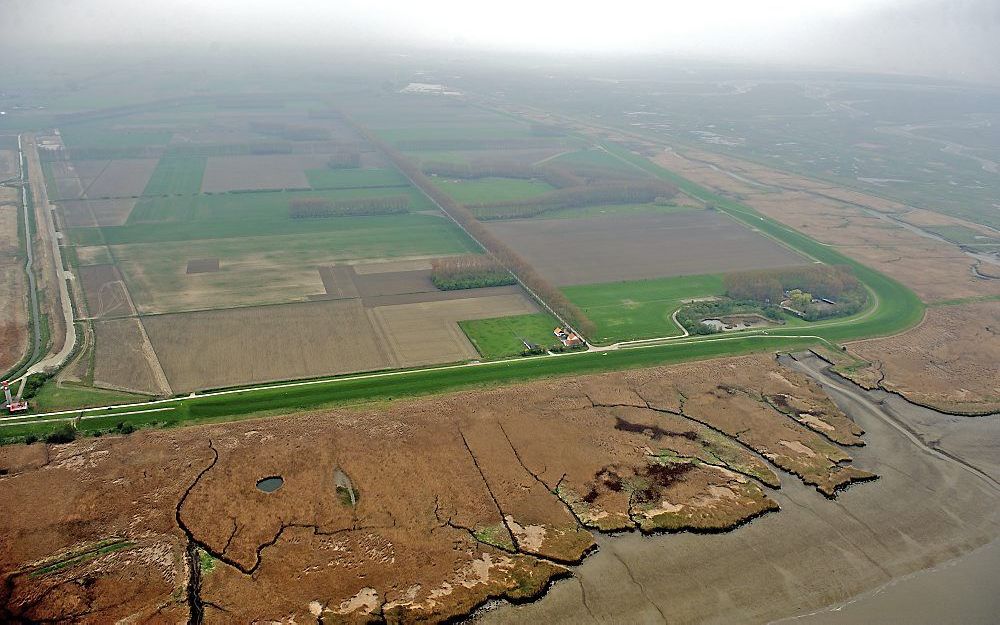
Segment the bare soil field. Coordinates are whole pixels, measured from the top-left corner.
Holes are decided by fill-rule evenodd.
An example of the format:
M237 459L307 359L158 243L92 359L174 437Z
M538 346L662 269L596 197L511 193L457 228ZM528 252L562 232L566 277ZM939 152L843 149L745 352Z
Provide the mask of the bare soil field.
M8 258L18 254L20 245L18 235L18 230L19 214L20 208L14 204L4 204L0 203L0 258Z
M663 152L652 160L665 167L724 194L732 195L765 214L803 232L819 241L835 245L848 255L904 283L926 301L932 301L1000 293L1000 281L977 278L971 270L977 261L961 251L958 246L923 236L879 215L881 213L906 221L913 210L905 205L770 169L741 160L703 152L685 150L682 154L675 151ZM965 223L951 218L946 225ZM912 223L919 224L921 217L917 212Z
M310 187L304 171L311 169L325 169L330 155L299 155L254 155L215 157L208 157L202 184L202 192L219 192L254 189L306 189Z
M28 322L27 279L20 261L3 257L0 261L0 292L5 293L0 305L0 373L7 371L20 361L28 349Z
M354 276L354 282L362 298L413 293L439 292L431 281L431 270L421 270L362 274Z
M194 259L188 261L186 271L187 274L206 273L219 271L219 258L205 258L203 259Z
M357 298L359 296L354 280L354 272L352 267L348 265L336 265L319 267L318 271L325 290L325 296L315 296L314 299L346 299Z
M786 248L714 211L685 211L667 214L548 220L538 219L487 222L488 229L522 256L548 280L560 286L696 274L799 265L810 261Z
M947 412L981 414L1000 411L1000 377L997 373L997 365L1000 361L1000 301L930 307L923 322L917 327L897 336L853 343L848 346L849 352L869 362L871 366L839 370L844 375L866 388L882 388L902 395L911 401Z
M340 300L148 316L142 320L171 387L178 392L280 380L303 378L385 368L390 364L359 300Z
M59 202L67 227L119 226L125 224L136 204L137 198L120 198L118 199L96 200L64 200Z
M149 361L155 357L145 351L138 319L134 318L97 321L93 325L95 337L95 347L93 379L96 386L155 395L163 394L165 389L160 388L153 368L158 365Z
M84 440L64 446L10 446L0 449L0 497L12 502L48 492L35 506L14 508L0 532L1 614L8 620L70 619L86 623L145 619L177 621L202 610L209 621L444 622L468 613L491 597L525 601L541 595L555 578L574 575L561 564L581 561L596 542L624 540L599 534L608 530L720 532L777 509L779 477L767 462L731 437L703 424L709 415L678 406L677 382L693 372L721 379L734 369L746 372L734 388L744 395L779 389L841 437L855 437L857 428L800 374L779 367L770 356L760 357L702 363L697 371L650 370L569 379L275 419L256 420ZM754 433L756 445L779 447L787 436L815 450L830 443L764 402L761 410L728 406ZM255 487L265 477L281 477L281 488L268 494ZM843 451L839 471L850 469Z
M82 266L77 269L77 275L85 296L88 314L92 318L120 316L127 316L135 313L130 303L120 274L114 265L98 265Z
M300 244L287 249L280 248L276 241L269 242L267 251L253 252L243 239L228 239L190 242L114 246L114 252L136 305L140 313L159 313L302 301L326 291L317 267L330 263L330 251L320 246L310 247ZM187 273L188 260L201 258L219 258L219 271L196 273Z
M431 257L420 257L418 258L412 258L393 260L388 260L377 262L365 261L352 264L354 271L357 275L364 275L378 273L401 272L427 270L431 269Z
M158 159L124 159L111 161L95 180L85 187L85 197L89 199L136 197L141 195L158 163Z
M18 177L19 171L18 155L17 151L4 149L0 151L0 181Z
M535 313L539 308L519 292L514 294L463 298L441 301L379 306L370 309L370 317L387 341L387 350L395 367L405 367L465 360L478 358L478 353L456 322L463 320Z

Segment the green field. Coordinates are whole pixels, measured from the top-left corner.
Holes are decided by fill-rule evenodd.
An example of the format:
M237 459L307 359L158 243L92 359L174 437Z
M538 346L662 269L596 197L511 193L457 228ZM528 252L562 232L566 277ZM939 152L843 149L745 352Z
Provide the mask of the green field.
M334 190L318 192L269 192L147 198L140 201L125 225L71 229L70 240L79 245L149 243L158 242L280 235L332 231L361 230L376 227L413 226L452 232L452 227L442 219L427 215L411 214L347 217L317 219L291 219L288 214L289 201L296 197L321 197L333 200L391 195L406 195L411 198L411 211L432 209L433 205L414 188ZM440 222L435 229L432 223Z
M310 187L316 190L325 189L340 189L370 187L408 187L409 183L403 175L396 170L382 169L320 169L305 171Z
M684 332L672 321L671 316L682 304L684 300L723 295L724 289L722 276L717 274L707 274L634 281L564 287L563 292L597 325L597 336L589 337L592 343L603 344L629 340L680 335Z
M553 165L581 166L589 168L599 168L630 172L635 169L603 150L592 148L588 148L561 155L548 162Z
M64 143L69 148L89 147L112 148L119 148L140 147L152 145L165 145L170 141L172 133L164 131L123 131L115 130L108 126L84 125L67 125L60 128L60 132Z
M104 405L119 403L137 402L147 400L147 396L117 391L66 384L60 384L50 381L41 387L35 397L31 399L32 407L37 410L46 411Z
M507 358L521 355L526 350L525 341L545 348L551 348L560 345L552 330L559 325L558 320L547 314L539 313L506 317L461 321L459 325L476 348L484 358L492 359Z
M434 178L434 183L459 203L467 204L474 203L516 201L534 197L553 190L552 186L540 180L535 180L489 177L488 178L452 180L441 178Z
M143 196L178 195L191 195L200 193L203 175L207 159L203 157L173 157L167 156L160 159L143 192Z

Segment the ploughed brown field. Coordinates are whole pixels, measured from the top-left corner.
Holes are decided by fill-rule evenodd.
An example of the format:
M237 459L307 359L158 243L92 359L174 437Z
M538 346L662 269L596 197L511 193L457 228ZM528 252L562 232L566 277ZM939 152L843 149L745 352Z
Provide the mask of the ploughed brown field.
M137 203L137 199L131 198L121 199L89 200L65 200L56 202L61 208L67 227L121 226L125 223Z
M0 448L0 498L36 503L12 509L0 533L0 570L4 571L0 612L6 619L66 619L84 622L183 620L202 610L207 622L291 621L442 621L465 614L492 597L526 600L542 593L553 579L572 574L564 565L584 559L601 531L724 531L779 508L772 495L781 482L774 467L790 471L829 497L852 482L875 476L851 465L850 446L862 445L861 431L813 382L764 355L577 378L295 416L90 439L56 447L18 445ZM278 491L264 493L256 485L269 476L284 480Z
M521 255L548 280L560 286L595 283L791 266L811 262L806 258L714 211L683 211L675 213L570 219L536 219L486 222L490 231Z
M289 154L287 155L249 155L214 157L209 157L206 164L201 191L209 193L238 190L295 188L300 189L309 189L309 184L304 171L311 169L325 169L330 156L318 154Z
M0 194L0 291L4 296L0 303L0 372L6 371L14 366L22 357L28 348L28 327L27 278L24 272L24 260L18 256L19 248L17 229L19 208L13 204L17 197L9 198L12 204L3 204L8 198Z
M88 315L93 318L127 316L135 313L129 301L121 275L116 266L108 264L81 266L77 268L77 276L83 289Z

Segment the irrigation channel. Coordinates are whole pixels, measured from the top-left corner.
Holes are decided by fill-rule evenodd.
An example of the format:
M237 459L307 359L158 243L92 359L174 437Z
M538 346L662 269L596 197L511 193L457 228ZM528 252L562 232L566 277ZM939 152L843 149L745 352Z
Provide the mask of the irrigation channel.
M521 382L548 376L594 373L631 368L666 365L684 361L769 350L790 351L820 344L837 349L837 342L898 333L917 324L923 318L924 304L904 285L746 206L716 194L616 145L602 144L608 152L648 174L677 185L684 193L710 204L741 223L821 263L849 266L871 294L866 309L850 317L817 322L807 327L749 330L724 336L674 336L623 342L605 346L588 345L587 350L495 361L461 363L408 370L386 371L283 383L272 383L141 402L0 418L0 437L12 437L47 431L60 421L76 421L81 430L107 429L124 420L140 425L152 422L163 424L231 418L255 413L296 411L376 399L391 399L501 383Z

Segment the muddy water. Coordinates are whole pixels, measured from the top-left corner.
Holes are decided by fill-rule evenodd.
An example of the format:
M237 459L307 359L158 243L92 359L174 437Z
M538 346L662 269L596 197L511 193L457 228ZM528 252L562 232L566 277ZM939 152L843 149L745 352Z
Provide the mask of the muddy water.
M823 362L805 359L788 365L819 378L837 404L867 430L867 447L850 449L860 467L877 472L882 479L852 487L832 502L786 473L782 475L782 489L770 492L783 508L735 531L719 535L676 534L645 537L635 534L599 537L600 550L574 570L574 577L557 583L541 601L521 606L506 605L477 617L483 623L759 623L813 613L964 555L1000 537L1000 489L990 476L995 470L984 463L987 454L997 455L998 441L991 418L934 422L928 414L891 405L891 397L871 397L850 383L822 376ZM980 597L1000 594L1000 580L995 575L979 580L990 587L975 593ZM958 612L945 622L963 622L964 613ZM972 621L978 608L966 603ZM938 440L939 452L925 443ZM874 622L892 622L882 615Z
M1000 569L1000 541L995 541L989 545L957 559L894 581L874 591L858 596L846 603L811 614L779 621L780 625L865 625L873 623L897 623L909 625L936 625L959 622L965 625L995 625L1000 619L1000 594L995 576Z

